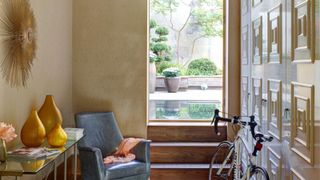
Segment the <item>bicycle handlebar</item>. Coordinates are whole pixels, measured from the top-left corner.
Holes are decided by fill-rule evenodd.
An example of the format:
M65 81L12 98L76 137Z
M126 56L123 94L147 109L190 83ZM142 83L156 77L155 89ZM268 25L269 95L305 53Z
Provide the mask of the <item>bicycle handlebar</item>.
M218 129L218 123L220 120L223 121L228 122L232 122L232 120L227 118L223 118L219 116L219 112L221 112L217 109L215 109L214 114L213 120L212 120L211 124L214 123L214 128L215 132L219 137L220 135L220 133Z
M224 118L219 116L219 112L221 112L217 109L215 109L213 119L211 123L212 125L214 122L214 128L215 132L219 137L220 135L220 133L218 129L218 125L219 121L229 122L230 123L235 124L239 124L245 126L249 126L252 137L256 140L256 144L254 150L252 154L254 156L256 156L257 151L260 151L262 148L262 142L267 142L265 141L271 142L273 139L273 137L268 135L265 135L259 132L255 132L255 128L257 125L256 121L254 116L249 116L250 120L249 122L243 121L241 121L239 116L233 116L233 118L232 119L228 118Z
M228 118L224 118L219 116L219 112L221 112L217 109L215 109L214 116L212 121L211 124L214 123L214 129L216 134L219 135L220 135L220 133L218 129L218 125L219 121L230 122L228 123L236 124L240 124L245 126L249 125L250 127L251 134L254 139L255 136L255 132L254 130L257 125L256 121L255 123L255 118L254 116L250 116L250 122L241 121L239 116L233 116L233 118L232 119Z

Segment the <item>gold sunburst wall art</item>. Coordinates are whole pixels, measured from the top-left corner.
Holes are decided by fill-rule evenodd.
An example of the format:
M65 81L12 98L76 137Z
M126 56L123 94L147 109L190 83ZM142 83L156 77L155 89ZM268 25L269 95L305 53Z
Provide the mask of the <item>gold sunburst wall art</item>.
M11 87L26 87L26 83L31 74L31 70L36 54L37 45L36 40L36 26L35 17L32 9L31 8L29 0L1 0L1 8L2 10L0 19L1 29L2 43L4 47L4 57L1 62L0 67L3 77L6 81Z

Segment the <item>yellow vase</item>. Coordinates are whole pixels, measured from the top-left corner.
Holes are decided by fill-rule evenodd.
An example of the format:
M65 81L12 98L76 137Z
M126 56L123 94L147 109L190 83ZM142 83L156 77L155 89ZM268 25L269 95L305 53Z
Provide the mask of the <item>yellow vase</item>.
M63 129L60 124L57 123L50 132L47 136L48 140L48 144L52 146L53 147L61 147L65 145L67 141L67 135Z
M28 147L37 147L41 145L44 141L46 136L46 132L44 127L38 115L36 110L32 110L29 116L29 117L23 126L22 130L21 131L21 139L23 144Z
M35 161L29 161L21 162L22 167L24 171L36 171L44 165L45 161L46 160L37 160Z
M62 123L62 118L60 110L57 107L55 103L52 95L47 95L43 104L39 111L39 116L43 124L48 135L52 129L57 123L61 125Z

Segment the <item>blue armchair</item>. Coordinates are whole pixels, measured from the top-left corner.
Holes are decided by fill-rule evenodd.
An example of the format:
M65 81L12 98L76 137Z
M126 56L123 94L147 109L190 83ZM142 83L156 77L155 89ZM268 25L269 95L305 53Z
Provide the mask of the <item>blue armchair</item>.
M150 141L146 140L140 142L133 150L133 152L136 156L136 160L126 163L116 163L105 165L103 162L103 158L115 152L123 137L118 127L113 112L91 112L89 113L78 113L75 117L77 128L84 128L85 137L79 142L78 147L80 156L81 168L81 173L84 180L146 180L149 178L150 170Z

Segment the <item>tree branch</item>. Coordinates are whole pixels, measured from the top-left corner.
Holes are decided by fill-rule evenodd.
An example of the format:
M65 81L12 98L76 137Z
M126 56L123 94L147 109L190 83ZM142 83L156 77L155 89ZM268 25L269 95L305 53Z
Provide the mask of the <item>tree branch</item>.
M182 27L179 31L180 32L185 28L188 22L191 17L193 9L194 8L190 7L190 11L188 16L185 22Z
M190 57L192 57L186 62L185 62L183 66L186 67L193 59L194 52L195 48L196 41L197 41L205 37L205 35L202 35L198 37L193 40L192 45L192 52Z

